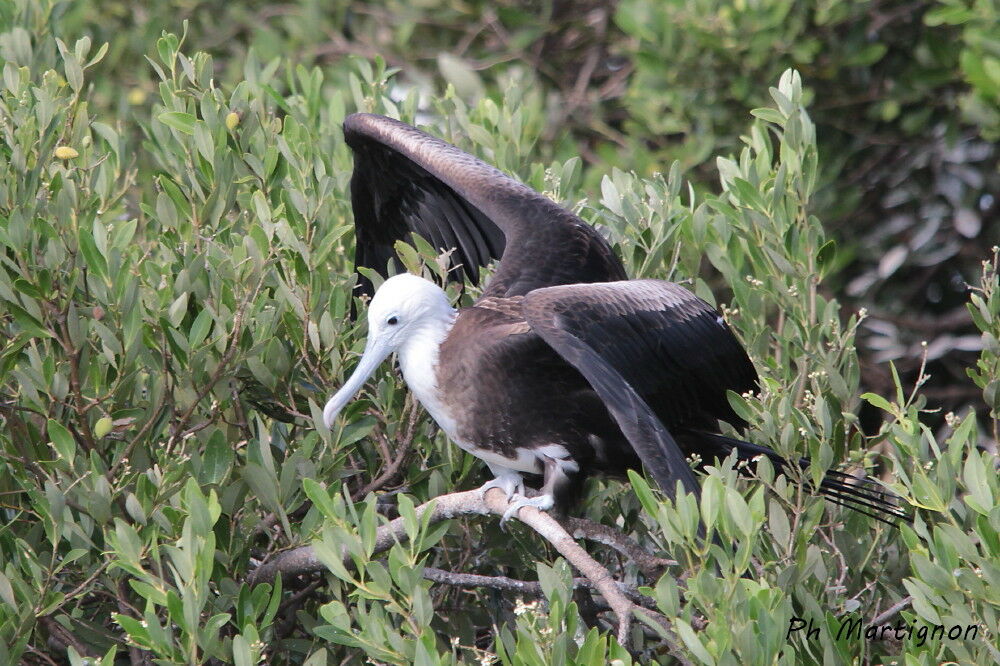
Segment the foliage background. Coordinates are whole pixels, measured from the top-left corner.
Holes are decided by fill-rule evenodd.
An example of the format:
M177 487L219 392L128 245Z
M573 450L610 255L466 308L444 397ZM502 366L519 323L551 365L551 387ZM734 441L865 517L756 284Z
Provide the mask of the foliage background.
M762 396L738 403L752 424L749 438L817 460L812 473L844 460L868 465L916 505L916 523L897 532L831 509L779 482L741 483L724 464L707 477L702 503L673 506L613 481L593 481L582 514L618 528L680 562L655 581L596 546L593 550L623 581L646 588L676 627L690 661L700 663L883 662L995 662L1000 596L997 428L1000 313L996 268L1000 117L1000 9L989 1L877 2L453 2L160 2L15 0L0 5L0 512L0 663L82 663L86 655L109 663L352 663L594 663L629 659L598 626L592 600L568 589L569 568L530 532L472 518L420 529L383 559L369 558L366 544L381 515L486 480L481 465L445 441L416 409L387 366L332 433L314 430L310 418L351 367L364 333L349 322L351 219L346 190L352 162L338 129L346 112L369 109L416 121L606 226L633 275L689 280L696 292L723 306L765 378ZM784 639L789 617L810 616L833 627L849 611L870 618L906 596L906 622L981 624L988 633L973 641L873 642ZM240 583L254 563L279 550L304 543L350 545L358 567L282 589ZM439 585L420 578L422 566L543 581L545 600ZM638 659L670 661L656 635L636 632ZM690 528L698 512L727 548L697 543ZM407 259L412 270L437 270L433 254L418 248Z

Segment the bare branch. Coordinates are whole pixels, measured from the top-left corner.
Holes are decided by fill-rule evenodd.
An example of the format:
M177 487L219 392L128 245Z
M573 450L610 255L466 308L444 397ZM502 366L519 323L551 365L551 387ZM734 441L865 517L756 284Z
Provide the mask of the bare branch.
M483 587L506 591L518 592L522 594L538 597L544 594L540 583L536 581L525 581L502 576L490 576L474 574L455 573L432 567L425 567L423 571L423 578L436 583L470 588ZM655 610L655 601L649 597L641 594L632 586L617 582L618 589L634 603ZM577 577L572 580L574 589L579 588L596 589L592 581L584 577Z
M600 543L610 547L633 561L638 567L645 577L651 581L658 579L665 567L679 564L676 560L657 557L651 554L644 549L635 541L614 528L596 522L581 518L570 517L563 520L563 526L575 539L584 539Z
M533 529L544 538L569 562L592 581L597 591L602 594L618 618L617 639L624 646L628 645L634 605L617 587L616 582L606 568L593 559L566 531L557 521L548 514L529 506L521 508L517 514L519 520ZM509 504L502 492L490 492L486 493L483 499L492 512L502 516Z
M898 602L887 609L871 620L871 626L880 626L893 617L900 611L910 606L912 602L912 596L906 596Z
M352 501L359 501L365 497L371 492L381 488L396 476L412 449L420 413L413 401L413 397L408 397L404 412L408 408L409 412L401 443L394 458L389 455L389 447L382 445L381 438L377 438L385 464L378 476L352 494Z

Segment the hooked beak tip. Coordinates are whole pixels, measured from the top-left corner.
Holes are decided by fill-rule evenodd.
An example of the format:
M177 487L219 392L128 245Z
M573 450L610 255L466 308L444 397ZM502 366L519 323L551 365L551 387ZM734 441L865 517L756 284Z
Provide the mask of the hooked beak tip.
M335 420L340 410L340 406L337 405L335 399L331 399L324 408L323 417L323 421L327 429L332 429Z

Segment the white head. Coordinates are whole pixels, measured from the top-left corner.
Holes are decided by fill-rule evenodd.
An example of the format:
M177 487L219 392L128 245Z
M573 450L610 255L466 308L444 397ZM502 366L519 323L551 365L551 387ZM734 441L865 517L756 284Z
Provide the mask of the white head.
M368 336L364 353L355 371L341 389L329 400L324 409L324 421L329 429L339 412L353 397L378 366L392 353L404 348L407 342L422 333L447 331L454 318L455 310L451 307L443 290L432 282L410 274L399 274L388 279L379 287L370 303L368 311Z

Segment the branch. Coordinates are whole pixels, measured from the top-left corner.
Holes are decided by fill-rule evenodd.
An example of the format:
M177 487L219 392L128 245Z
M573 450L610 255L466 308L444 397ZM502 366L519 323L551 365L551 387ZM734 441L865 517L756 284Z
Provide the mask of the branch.
M522 507L516 515L520 521L533 529L544 538L568 561L572 564L592 582L598 592L602 594L618 618L617 639L620 644L627 646L631 627L634 604L618 589L616 582L606 568L593 559L565 530L559 523L549 515L532 507ZM484 500L493 512L502 515L509 505L502 492L490 492L486 493Z
M85 644L72 632L57 621L50 615L39 617L38 621L48 632L49 640L63 650L68 650L69 647L73 647L79 655L86 657L90 657L101 656L96 650Z
M325 566L317 559L311 546L305 546L280 553L270 560L261 564L247 577L247 582L252 585L264 582L271 582L279 575L287 577L327 570ZM429 525L462 515L475 514L487 515L491 512L486 506L476 490L440 496L431 502L420 505L415 510L419 522L433 503L433 510ZM397 542L407 539L402 519L398 518L378 527L373 555L383 552ZM347 567L352 565L351 558L344 552L344 562Z
M423 571L423 578L436 583L468 588L485 587L505 591L518 592L527 595L538 597L543 595L543 590L540 583L536 581L527 581L501 576L490 576L474 574L455 573L432 567L425 567ZM617 581L617 588L634 603L647 608L655 610L655 600L640 593L632 586ZM578 577L572 579L574 589L579 588L596 589L593 583L588 578Z
M676 560L657 557L651 554L644 549L635 541L614 528L587 519L570 517L563 520L563 527L575 538L598 542L610 547L633 561L645 577L651 581L657 580L662 573L665 567L679 564Z
M587 553L553 517L530 506L521 508L517 515L520 521L530 527L549 542L558 552L589 580L593 586L605 599L618 618L617 638L622 645L627 645L635 605L620 589L610 573ZM427 523L432 524L463 515L473 514L502 516L509 505L501 489L492 489L484 494L475 490L441 496L416 508L418 522L423 521L426 512L432 512ZM274 580L278 575L287 576L325 570L325 566L317 559L312 547L306 546L282 553L271 560L262 564L247 577L251 585ZM396 543L407 538L402 518L397 518L378 528L373 554L383 552ZM350 566L351 560L345 549L342 556L345 566Z
M873 626L880 626L899 612L910 606L912 602L912 596L906 596L898 602L879 615L872 619L870 624Z
M72 407L78 417L79 427L81 431L80 442L88 453L96 449L94 437L90 427L87 412L93 407L93 403L88 404L83 394L83 389L80 377L80 362L82 355L81 350L74 345L71 338L67 321L69 306L67 304L67 311L60 314L61 333L62 337L59 339L68 358L70 371L69 381L72 398Z
M383 456L385 464L379 475L364 486L350 495L353 501L358 502L372 492L381 488L396 476L412 449L420 412L415 405L408 399L409 414L401 444L397 449L397 455L391 458L388 453L389 447L379 447L385 449Z
M220 361L206 384L198 390L193 401L174 426L173 432L168 439L165 448L170 451L174 442L179 439L199 404L216 385L236 355L239 348L239 340L242 335L245 315L251 303L259 293L266 274L263 272L255 287L240 304L233 318L233 327L230 333L229 344Z

